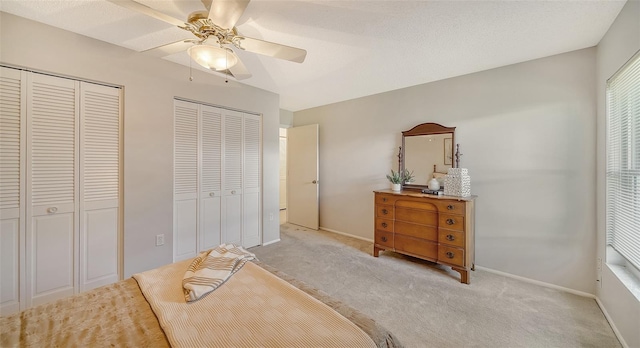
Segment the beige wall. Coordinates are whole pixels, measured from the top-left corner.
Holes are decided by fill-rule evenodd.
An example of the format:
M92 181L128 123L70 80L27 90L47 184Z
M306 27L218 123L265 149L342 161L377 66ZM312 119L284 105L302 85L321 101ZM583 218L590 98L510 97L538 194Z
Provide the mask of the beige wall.
M173 182L173 97L180 97L263 114L263 241L267 242L279 239L278 204L279 148L279 95L233 82L225 84L224 79L194 70L194 81L189 83L189 68L170 62L145 56L136 52L1 12L1 43L0 62L48 72L124 86L124 277L172 262ZM165 246L155 247L156 234L165 234ZM276 218L269 220L270 212Z
M606 145L606 115L605 111L606 81L628 60L640 49L640 1L628 1L609 30L598 45L597 52L597 194L597 254L600 259L605 260L606 233L605 228L605 177L606 159L605 155ZM640 347L640 302L620 281L607 265L604 265L601 273L602 283L597 289L597 295L621 336L629 347Z
M373 190L390 187L384 175L397 166L397 151L401 141L401 132L423 122L434 122L457 128L455 138L463 154L460 165L470 170L472 193L477 196L476 262L481 266L589 293L595 293L595 107L595 47L509 66L302 111L294 112L294 126L317 123L320 127L320 223L322 227L369 239L373 239Z

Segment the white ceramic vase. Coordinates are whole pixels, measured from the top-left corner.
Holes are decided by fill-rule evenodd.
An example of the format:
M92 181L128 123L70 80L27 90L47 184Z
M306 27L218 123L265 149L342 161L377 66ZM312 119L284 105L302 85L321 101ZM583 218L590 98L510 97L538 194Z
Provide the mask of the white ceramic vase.
M440 184L436 178L432 178L428 183L428 188L431 190L436 191L440 189Z
M392 182L391 187L392 191L399 192L401 191L401 184L393 184Z

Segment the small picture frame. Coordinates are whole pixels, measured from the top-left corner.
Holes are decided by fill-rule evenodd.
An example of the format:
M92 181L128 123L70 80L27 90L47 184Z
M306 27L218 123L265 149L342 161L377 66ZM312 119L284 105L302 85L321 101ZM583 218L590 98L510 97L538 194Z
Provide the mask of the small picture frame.
M453 155L453 153L452 138L445 138L444 141L444 164L447 165L452 165Z

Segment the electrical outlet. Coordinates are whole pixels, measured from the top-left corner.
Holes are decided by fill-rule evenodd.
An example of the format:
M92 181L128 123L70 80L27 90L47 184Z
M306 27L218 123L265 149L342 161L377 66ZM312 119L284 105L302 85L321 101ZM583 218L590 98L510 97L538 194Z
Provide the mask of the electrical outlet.
M160 246L164 245L164 234L158 234L160 235L156 235L156 246Z
M273 221L274 219L274 214L272 213L270 213L269 216L270 221Z

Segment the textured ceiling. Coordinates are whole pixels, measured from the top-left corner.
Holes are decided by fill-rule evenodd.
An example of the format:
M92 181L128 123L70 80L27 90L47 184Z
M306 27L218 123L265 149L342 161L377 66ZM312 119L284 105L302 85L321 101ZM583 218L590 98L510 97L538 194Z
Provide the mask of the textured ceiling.
M598 43L624 5L624 1L380 1L357 0L347 1L288 1L252 0L236 27L244 35L308 50L306 61L301 64L275 59L241 51L237 53L253 76L242 83L275 92L281 95L281 108L295 111L484 70L593 46ZM0 0L0 10L138 51L193 37L188 32L113 4L104 0L48 0L32 1ZM184 21L190 12L204 9L200 0L138 0L143 4ZM189 66L189 58L185 52L163 58Z

